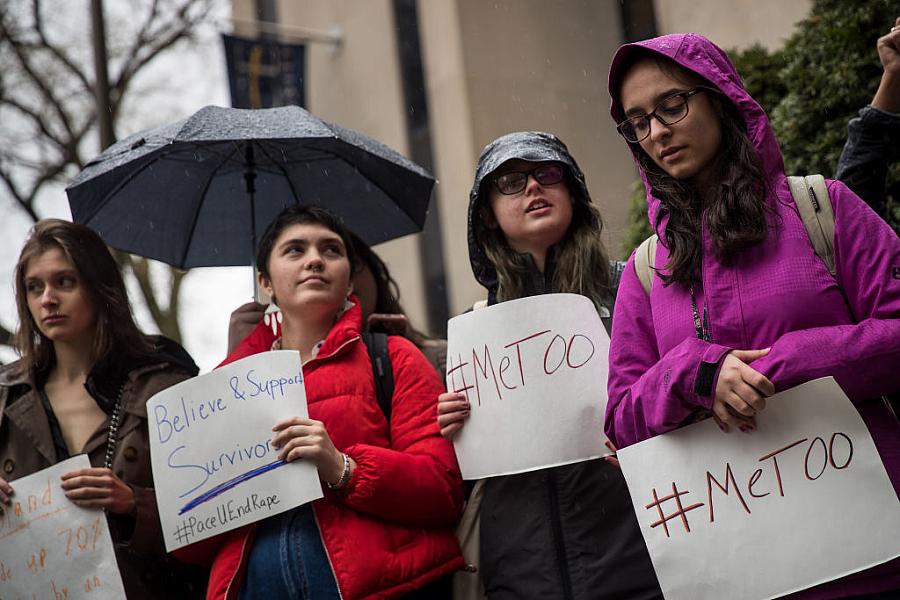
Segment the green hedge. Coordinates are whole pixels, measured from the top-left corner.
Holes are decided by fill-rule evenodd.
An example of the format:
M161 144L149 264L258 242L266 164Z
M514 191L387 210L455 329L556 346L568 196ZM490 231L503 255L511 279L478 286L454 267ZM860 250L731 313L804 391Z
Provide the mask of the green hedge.
M846 140L848 120L871 100L878 85L882 70L875 48L876 40L887 32L899 14L897 0L818 0L813 2L809 17L796 25L795 31L782 49L771 53L759 46L729 53L748 90L769 115L783 152L787 174L821 173L827 177L834 177L838 158ZM626 255L643 239L637 233L646 221L646 207L632 195L631 228L622 246ZM888 221L900 233L900 197L888 195ZM900 188L900 164L893 164L889 172L888 187L895 191ZM642 186L637 193L642 198Z

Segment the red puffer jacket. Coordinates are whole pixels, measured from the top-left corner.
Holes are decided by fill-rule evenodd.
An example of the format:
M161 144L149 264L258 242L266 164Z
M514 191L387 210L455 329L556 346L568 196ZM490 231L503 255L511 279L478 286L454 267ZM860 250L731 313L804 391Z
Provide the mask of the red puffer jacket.
M434 369L412 343L402 337L390 336L387 343L395 380L390 426L376 401L370 358L359 334L361 314L358 304L343 314L328 335L316 358L307 362L303 368L310 418L322 421L336 448L350 455L358 464L347 487L338 493L325 489L325 497L313 502L314 514L343 599L396 598L461 568L464 564L452 527L461 510L463 498L462 482L452 445L440 436L436 421L436 398L444 389ZM238 598L255 532L254 524L180 549L177 556L188 561L212 564L207 600ZM272 336L261 323L221 365L270 349Z

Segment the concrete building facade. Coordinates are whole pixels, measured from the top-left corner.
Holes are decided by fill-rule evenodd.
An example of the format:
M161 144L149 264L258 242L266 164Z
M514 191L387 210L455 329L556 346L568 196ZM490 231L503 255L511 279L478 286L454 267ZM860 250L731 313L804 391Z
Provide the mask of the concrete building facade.
M396 17L399 4L415 9L425 91L432 169L439 182L430 208L438 214L445 290L429 289L422 271L437 265L423 263L421 233L376 247L401 287L403 304L416 327L440 333L442 324L428 323L428 299L445 294L450 316L461 313L485 294L472 277L466 243L466 209L475 163L482 147L500 134L523 129L552 131L564 140L584 170L593 198L605 220L604 238L612 256L622 257L621 238L627 226L629 189L637 174L609 116L606 83L608 66L615 49L629 37L648 31L660 33L699 31L725 48L741 48L757 43L777 48L809 10L810 0L418 0L269 0L268 19L273 13L286 39L296 40L298 29L340 33L341 45L311 42L307 46L306 85L307 108L318 116L368 134L411 157L404 78L408 76L400 59L400 45L408 42L409 30L398 29ZM232 0L236 34L254 35L261 0Z

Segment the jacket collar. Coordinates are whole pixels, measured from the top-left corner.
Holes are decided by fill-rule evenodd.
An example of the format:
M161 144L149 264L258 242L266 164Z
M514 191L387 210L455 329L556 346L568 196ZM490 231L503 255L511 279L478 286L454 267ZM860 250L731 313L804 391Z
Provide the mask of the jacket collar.
M19 373L19 366L22 361L16 361L3 367L0 371L0 386L12 388L21 385L26 385L33 388L34 384L33 379L29 373Z
M330 330L317 354L315 361L325 360L337 352L347 344L359 338L362 325L362 315L359 303L355 296L351 296L353 306L342 314ZM261 321L251 333L218 366L223 366L249 356L270 350L276 337L270 326Z
M44 458L48 464L55 464L57 456L47 417L38 394L34 380L30 373L21 374L17 372L21 361L17 361L0 369L0 424L4 419L8 419L29 438L33 446Z

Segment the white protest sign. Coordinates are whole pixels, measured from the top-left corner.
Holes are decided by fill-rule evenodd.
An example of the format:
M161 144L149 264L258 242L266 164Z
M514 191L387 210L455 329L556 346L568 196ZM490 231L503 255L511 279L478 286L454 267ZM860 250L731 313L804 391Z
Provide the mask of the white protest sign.
M61 487L61 475L67 472L91 467L87 455L78 455L41 471L11 482L14 492L11 505L5 506L0 518L0 599L52 600L81 598L119 600L125 595L104 511L80 508L66 498Z
M277 458L278 451L271 445L272 427L278 420L291 416L308 416L299 352L293 351L276 351L257 354L169 388L152 397L147 405L151 444L151 456L157 500L166 547L169 551L288 510L323 496L321 486L315 466L305 461L285 463Z
M453 441L463 477L473 479L524 472L596 458L609 453L604 445L603 420L605 410L609 338L591 301L576 294L549 294L510 301L455 317L448 322L447 389L467 394L471 407L470 417Z
M747 435L737 431L725 435L711 419L619 450L618 455L659 581L667 600L690 599L758 600L782 596L871 567L900 555L900 503L862 419L832 377L809 382L768 399L766 408L757 415L757 430Z

